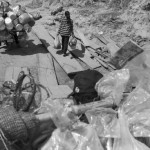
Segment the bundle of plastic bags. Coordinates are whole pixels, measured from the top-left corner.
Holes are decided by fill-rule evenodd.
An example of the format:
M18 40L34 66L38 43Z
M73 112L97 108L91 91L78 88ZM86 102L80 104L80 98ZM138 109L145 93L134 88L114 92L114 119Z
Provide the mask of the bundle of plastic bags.
M103 150L103 148L98 137L96 132L90 125L79 122L71 129L73 130L65 130L63 131L59 129L59 128L54 131L51 137L39 150Z
M96 110L94 109L95 110L91 110L87 112L86 111L86 115L90 124L94 127L97 132L98 136L100 137L111 138L115 138L120 136L120 133L118 132L120 127L118 123L117 113L118 112L110 108L100 108Z
M114 139L113 150L150 150L147 146L140 142L135 139L131 134L129 130L128 124L127 117L121 109L119 112L119 119L118 119L120 127L120 136L121 137L117 138Z
M71 107L73 105L73 101L70 99L52 99L50 98L45 101L43 101L40 107L40 108L35 112L39 114L49 112L47 111L51 112L52 119L57 128L59 128L63 130L68 129L66 128L71 128L72 124L78 120L78 118L74 112L73 114L73 111Z
M150 121L149 117L150 113L150 83L149 70L147 67L146 69L142 68L141 69L134 67L134 70L130 70L126 75L125 70L127 69L113 72L107 75L99 81L97 85L96 84L96 88L100 95L106 99L108 96L111 102L112 99L115 103L115 98L118 98L117 102L119 103L118 107L121 107L122 105L126 115L129 122L129 124L130 132L136 137L149 137L150 135ZM86 113L89 121L91 125L93 125L97 131L98 135L101 137L110 137L112 138L120 136L118 132L117 132L119 128L117 120L117 115L111 110L107 108L104 109L100 108L97 110L93 110L89 111ZM131 90L127 97L123 97L123 93L126 88L131 86L133 86L136 88ZM123 89L117 90L111 85L113 85L118 84ZM117 80L118 79L119 80L115 83L113 82ZM117 83L119 82L123 84L119 84ZM115 95L119 94L119 95L115 97ZM112 81L110 82L105 82L107 81ZM122 102L121 100L120 98L122 98ZM112 93L114 92L115 94Z
M150 137L150 127L149 129L150 123L150 117L149 119L150 111L150 81L149 77L143 77L136 88L130 93L126 101L124 102L123 107L125 112L128 117L129 124L130 128L130 130L135 137Z
M57 99L51 100L53 99L47 99L47 100L43 102L40 108L36 113L43 113L47 111L50 111L52 116L52 119L54 123L57 128L52 134L52 136L38 149L41 150L89 150L103 150L103 148L98 137L96 132L94 128L90 125L83 123L80 122L78 116L77 117L75 113L74 115L72 108L71 107L73 104L72 100L68 99Z
M106 97L110 97L114 103L115 105L119 105L119 103L120 103L122 99L123 93L125 91L127 83L130 77L130 74L128 69L123 69L119 70L112 72L109 73L97 82L95 88L98 94L101 98L101 99L105 99Z

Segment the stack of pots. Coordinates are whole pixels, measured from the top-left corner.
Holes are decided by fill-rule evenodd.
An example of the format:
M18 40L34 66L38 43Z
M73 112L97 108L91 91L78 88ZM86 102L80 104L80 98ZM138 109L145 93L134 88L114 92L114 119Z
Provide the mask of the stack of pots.
M34 21L30 15L24 10L21 8L19 7L21 6L17 6L13 8L13 11L16 15L17 16L13 21L14 26L17 31L20 31L24 29L25 30L29 32L30 30L27 29L27 25L30 29L31 28L28 24L28 23L33 22L34 22ZM25 29L24 27L25 25Z
M32 16L29 14L18 5L19 6L14 7L11 12L10 10L7 14L7 18L4 19L3 17L0 17L0 31L2 31L6 29L9 31L13 29L16 29L18 31L22 31L23 29L28 32L32 31L31 30L31 28L35 23L35 22Z

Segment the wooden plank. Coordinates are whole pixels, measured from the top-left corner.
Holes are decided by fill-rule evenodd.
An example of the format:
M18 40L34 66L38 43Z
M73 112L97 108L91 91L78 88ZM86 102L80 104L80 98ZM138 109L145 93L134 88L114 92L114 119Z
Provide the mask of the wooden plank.
M66 85L59 85L53 80L51 80L51 76L52 74L53 76L53 72L51 75L51 71L50 69L39 68L39 82L47 88L50 93L51 97L54 98L67 98L67 96L73 91ZM46 92L42 89L41 88L42 99L45 99L47 96Z
M86 49L80 41L77 41L77 44L76 49L71 49L70 45L68 49L71 53L72 53L78 58L86 64L91 68L93 69L97 68L101 66L100 63L99 63L93 59L91 58L91 54ZM50 31L52 32L49 32L52 37L54 38L56 36L56 32L54 31Z
M102 42L105 44L106 44L106 45L109 50L111 54L111 56L114 56L116 52L121 48L112 40L110 38L103 35L96 34L95 36Z
M120 69L124 67L127 63L128 62L144 51L141 47L140 47L134 42L130 40L130 41L127 42L115 55L110 61L109 63L115 67L116 69Z
M21 71L21 67L13 67L13 80L17 81L18 76Z
M50 92L51 90L52 96L50 97L55 98L67 98L67 96L71 93L72 93L71 87L70 89L69 86L65 85L58 85L60 86L55 86L51 87Z
M90 67L93 69L94 69L101 66L100 63L96 62L95 60L90 58L90 54L89 53L82 44L78 42L77 44L77 48L74 50L70 50L71 54L72 53L81 60L85 63Z
M81 41L80 43L78 40L76 49L71 49L70 45L68 49L71 53L72 53L78 58L84 62L86 64L93 69L94 69L101 66L100 63L99 63L93 59L91 59L91 55L90 54L81 43ZM52 37L54 38L56 36L56 32L55 31L51 31L49 32Z
M97 43L93 43L90 39L89 41L80 30L76 30L78 35L78 38L81 39L84 44L84 46L89 47L90 47L96 50L96 49L101 48L101 46L96 44Z
M7 81L8 81L13 79L13 66L8 66L10 67L7 67L5 72L5 76L4 80Z
M54 69L52 59L50 54L49 53L47 54L40 53L38 56L39 62L39 67L44 68L50 69Z
M76 59L73 58L71 54L70 54L66 57L65 57L62 55L58 54L60 50L57 50L52 47L54 46L53 43L54 39L52 38L44 28L43 26L36 26L34 27L33 28L33 29L41 41L45 46L47 49L60 65L65 71L67 74L72 73L78 72L83 70L82 66L78 63Z
M95 43L101 47L105 47L106 45L99 40L99 39L95 37L95 39L94 37L91 41L94 43Z
M106 40L107 38L108 44L107 42L107 47L109 50L111 54L111 56L114 56L115 54L120 48L114 41L107 36L105 35L100 35L103 36Z
M92 34L100 40L100 41L106 45L109 43L102 35L96 34Z
M71 87L72 90L74 85L73 83L70 78L69 78L67 74L58 63L58 62L53 59L54 62L53 62L55 70L57 80L59 85L69 85L67 86Z
M47 87L55 86L58 85L57 82L56 77L54 73L54 70L46 69L42 68L38 68L39 78L39 82L43 85Z
M46 69L46 77L47 85L49 88L54 86L57 85L58 85L55 73L54 74L54 70Z
M95 58L103 67L108 68L108 67L107 63L106 63L99 59L99 55L98 57L97 54L94 52L92 51L95 51L89 48L87 48Z
M122 46L111 39L109 36L103 35L104 38L107 39L108 42L111 43L115 44L117 47L121 48Z
M39 83L43 85L44 87L49 88L47 86L46 73L46 69L42 68L38 68L38 69ZM46 99L47 98L47 94L45 90L42 88L40 88L41 92L41 96L42 100Z

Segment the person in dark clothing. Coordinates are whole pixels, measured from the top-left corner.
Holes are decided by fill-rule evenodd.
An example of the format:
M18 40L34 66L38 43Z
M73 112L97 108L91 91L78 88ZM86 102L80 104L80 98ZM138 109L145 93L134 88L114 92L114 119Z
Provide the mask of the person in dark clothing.
M19 42L18 37L16 32L17 31L13 30L11 31L10 32L10 33L13 37L15 41L15 42L18 46Z
M69 11L65 11L65 15L63 15L61 19L61 23L58 31L57 36L60 34L62 38L62 51L64 54L64 56L67 56L66 52L67 52L69 41L69 39L71 35L74 36L73 27L73 22L71 18L70 17L70 13Z

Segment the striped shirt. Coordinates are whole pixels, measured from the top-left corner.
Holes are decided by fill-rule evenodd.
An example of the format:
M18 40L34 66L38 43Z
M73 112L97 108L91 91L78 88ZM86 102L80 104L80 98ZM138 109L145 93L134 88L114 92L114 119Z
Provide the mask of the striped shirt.
M59 26L58 34L60 34L62 36L70 36L73 31L73 23L72 19L71 22L68 22L66 17L64 16L62 16L61 21L60 28Z

